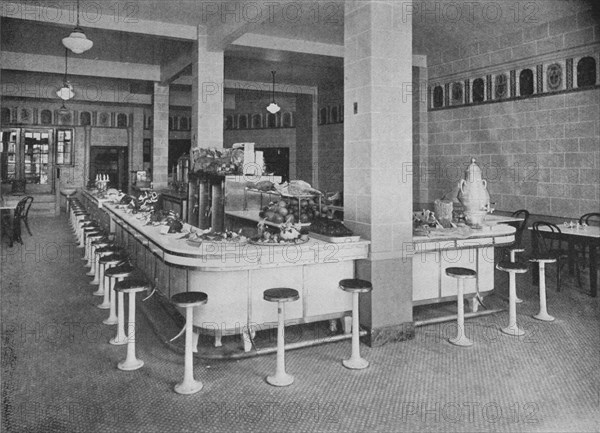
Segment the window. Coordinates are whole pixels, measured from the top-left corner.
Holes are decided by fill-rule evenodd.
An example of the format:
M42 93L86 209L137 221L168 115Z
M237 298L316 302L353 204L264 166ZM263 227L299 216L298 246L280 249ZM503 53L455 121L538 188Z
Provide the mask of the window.
M73 160L73 148L74 134L72 129L57 129L56 134L56 163L66 165L72 165L74 161Z
M436 86L433 91L433 107L435 108L439 108L443 106L444 96L443 92L443 88L440 86Z
M482 102L484 101L485 89L485 84L483 79L482 78L478 78L473 81L473 102Z
M577 86L580 87L591 86L596 84L596 60L592 57L582 57L577 64Z
M1 113L1 117L0 117L2 124L7 124L11 123L11 110L8 108L2 108Z
M322 125L328 123L328 111L327 107L324 107L320 109L319 114L319 124Z
M238 129L247 129L248 127L248 116L245 114L240 114L238 117Z
M534 94L534 82L533 71L530 69L525 69L520 72L519 77L519 91L520 96L526 96Z

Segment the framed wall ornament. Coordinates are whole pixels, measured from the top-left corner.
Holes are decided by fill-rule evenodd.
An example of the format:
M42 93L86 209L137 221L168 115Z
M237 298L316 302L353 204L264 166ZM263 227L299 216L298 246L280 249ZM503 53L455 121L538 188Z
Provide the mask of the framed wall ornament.
M563 70L562 66L558 63L553 63L548 66L546 72L546 76L547 86L548 90L554 91L558 90L562 87L563 77Z

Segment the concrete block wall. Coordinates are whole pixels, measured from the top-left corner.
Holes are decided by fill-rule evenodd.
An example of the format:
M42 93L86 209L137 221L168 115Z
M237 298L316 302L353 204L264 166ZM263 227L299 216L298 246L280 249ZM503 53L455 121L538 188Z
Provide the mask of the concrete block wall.
M585 90L538 95L532 98L430 111L428 115L428 130L427 163L421 169L421 181L428 184L430 203L452 189L463 175L471 157L476 158L488 183L488 189L497 209L507 211L525 208L536 215L548 215L560 218L577 218L586 212L598 212L600 200L600 88L596 86ZM446 75L465 73L467 79L470 71L480 68L500 69L503 64L538 58L569 57L569 53L585 51L596 53L600 51L600 27L589 13L582 12L561 20L545 23L487 42L480 42L429 58L429 82L442 81Z

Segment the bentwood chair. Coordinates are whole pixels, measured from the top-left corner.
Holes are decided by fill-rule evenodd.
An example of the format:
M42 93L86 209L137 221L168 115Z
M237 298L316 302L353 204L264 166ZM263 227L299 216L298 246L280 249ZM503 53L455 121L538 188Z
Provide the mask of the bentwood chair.
M24 221L29 234L32 235L28 225L27 218L28 212L34 197L28 196L21 199L16 205L13 216L9 215L5 215L2 219L2 228L9 236L9 247L12 247L14 241L24 244L21 237L21 221Z
M560 291L560 285L561 269L567 261L568 255L568 248L563 247L563 242L561 238L561 231L559 227L553 223L542 221L537 221L532 224L533 235L537 243L537 251L534 251L534 254L554 258L556 259L557 269L557 291Z
M511 216L515 218L522 218L522 221L518 222L511 223L510 225L514 226L516 229L514 242L504 248L505 258L507 254L511 262L515 262L516 260L515 254L518 253L524 252L525 250L522 243L522 239L524 231L526 228L530 214L526 209L521 209L512 213Z

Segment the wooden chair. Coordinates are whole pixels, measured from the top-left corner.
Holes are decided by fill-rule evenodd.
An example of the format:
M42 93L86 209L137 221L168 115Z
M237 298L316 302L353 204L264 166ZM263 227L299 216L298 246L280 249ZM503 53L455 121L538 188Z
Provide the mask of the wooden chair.
M515 262L516 258L515 254L524 252L525 250L522 243L522 239L524 231L526 228L530 214L526 209L521 209L512 213L511 216L515 218L522 218L523 220L519 222L513 222L508 224L516 228L515 237L514 242L510 244L503 248L504 256L506 260L510 260L511 262Z
M17 203L13 216L9 215L5 215L2 219L2 230L9 235L9 247L12 247L15 241L23 244L21 236L21 221L24 221L27 229L30 235L32 234L29 228L27 218L33 197L29 196L26 196Z
M534 251L534 254L554 258L556 259L557 267L557 291L560 291L560 283L561 269L564 265L568 256L568 248L563 248L562 244L561 235L562 232L558 226L552 223L543 221L538 221L533 223L532 228L534 237L537 242L537 251Z

